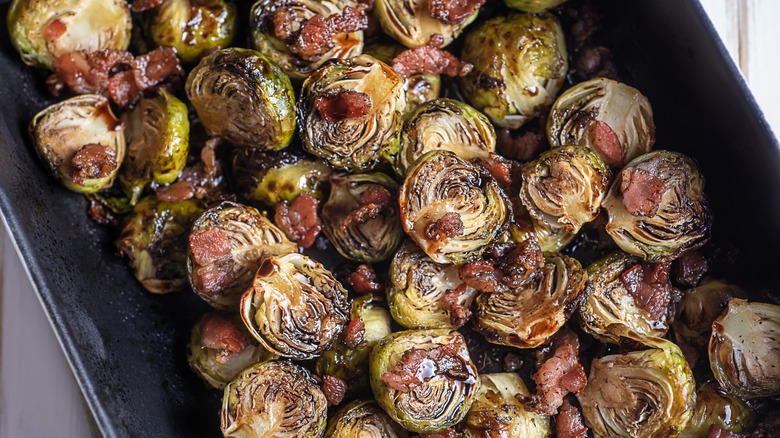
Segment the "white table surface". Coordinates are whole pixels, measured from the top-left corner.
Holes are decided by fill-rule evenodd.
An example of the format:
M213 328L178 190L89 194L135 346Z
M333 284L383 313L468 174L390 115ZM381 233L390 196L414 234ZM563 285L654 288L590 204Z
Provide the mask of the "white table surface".
M36 438L40 437L79 438L98 436L67 362L15 250L4 229L0 227L0 333L0 438ZM774 131L780 134L780 87L777 82L780 69L780 26L776 23L780 17L780 0L701 0L732 56L740 67Z

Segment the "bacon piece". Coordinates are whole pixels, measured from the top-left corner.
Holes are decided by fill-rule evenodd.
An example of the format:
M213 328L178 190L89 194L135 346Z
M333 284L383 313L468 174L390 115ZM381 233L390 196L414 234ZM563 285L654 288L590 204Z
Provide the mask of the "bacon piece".
M571 396L566 396L555 420L556 438L588 438L588 429L584 424L583 418L579 408L571 403Z
M404 79L418 73L445 74L452 77L459 76L464 76L470 72L473 68L472 64L460 62L455 56L438 48L442 46L444 40L443 36L439 34L433 34L425 45L416 48L403 51L392 60L392 69Z
M169 202L179 202L195 197L195 188L189 181L179 181L167 186L161 187L156 190L156 197L158 201Z
M134 12L141 12L152 9L157 6L163 3L166 0L134 0L131 6L131 10Z
M518 244L511 244L495 250L494 254L497 260L479 260L467 263L459 269L459 277L468 285L482 292L491 293L498 293L503 292L510 288L516 288L522 286L536 271L544 266L544 256L536 240L530 239Z
M109 72L114 65L124 65L127 69L133 58L129 52L109 49L90 53L83 51L70 52L62 55L52 62L52 69L57 76L74 94L106 94L108 88Z
M308 192L304 192L297 197L290 205L285 200L276 205L274 221L285 233L289 238L297 243L300 247L307 248L311 246L322 229L322 222L317 213L317 208L319 204L318 200Z
M659 320L667 311L672 295L673 289L668 280L668 276L671 265L671 261L657 264L645 263L637 264L623 272L621 275L621 280L623 284L635 300L638 306L648 311L655 320Z
M44 31L44 35L46 39L50 43L57 39L64 34L67 30L67 26L59 19L54 19L49 25L45 27Z
M383 212L393 213L393 195L386 187L376 184L371 185L362 192L360 200L355 209L350 212L341 223L341 229L345 230L354 224L364 224L370 220L379 217Z
M248 347L253 344L253 339L242 325L237 324L232 320L211 312L202 318L200 325L200 333L202 345L207 348L220 350L215 359L221 363L225 363L235 354L239 354Z
M461 22L466 18L470 16L479 8L484 5L486 0L428 0L429 12L431 17L447 24L456 24Z
M345 6L341 14L336 13L326 17L319 14L302 23L297 31L293 31L295 14L291 12L285 7L278 8L271 17L273 25L275 36L286 43L289 51L310 62L318 61L321 57L335 46L334 38L337 34L355 32L365 29L368 25L368 19L366 15L368 5L360 3L354 8Z
M215 227L205 230L200 230L189 235L189 240L192 257L195 262L200 265L207 265L211 264L230 252L231 248L231 243L221 229Z
M347 384L341 379L337 377L329 375L325 375L322 379L322 389L329 404L334 406L341 403L345 395L347 388Z
M85 185L85 180L104 178L108 176L117 168L118 164L115 158L115 154L114 150L107 146L92 143L83 146L73 157L71 163L73 168L71 175L73 182L81 186Z
M332 88L320 94L315 98L314 105L317 110L325 121L330 122L339 122L345 120L364 117L369 111L371 107L371 100L368 94L342 88Z
M505 277L502 271L496 267L494 262L490 260L476 260L466 264L459 269L459 276L464 283L469 286L482 292L491 293L498 292L502 292L506 290Z
M519 192L521 181L521 168L519 163L514 160L509 159L495 153L491 152L487 158L480 158L473 160L484 168L510 196L515 195Z
M112 226L118 225L118 219L112 211L102 203L93 195L86 195L89 205L87 212L90 218L101 225Z
M353 349L358 348L363 341L363 339L365 332L365 324L362 317L357 317L352 319L345 330L345 335L343 342L348 348Z
M449 314L452 325L456 327L460 327L464 326L471 316L471 311L460 303L460 298L466 290L467 286L465 283L460 285L455 289L447 291L443 297L444 309Z
M412 436L411 438L456 438L459 436L458 432L451 428L439 432L427 434L421 434Z
M109 78L108 84L107 95L113 102L120 106L127 106L135 103L140 99L141 91L134 80L134 75L131 70L127 70L115 74Z
M734 438L743 437L745 434L740 434L719 428L717 425L713 424L709 427L707 438Z
M137 86L142 90L146 90L161 85L170 90L176 88L183 80L185 76L185 72L174 50L169 47L159 47L159 48L135 58L132 64L132 68Z
M619 138L609 125L601 121L595 121L590 133L590 138L593 148L603 156L608 165L612 167L623 167L624 164L622 147Z
M603 77L615 80L619 79L617 68L613 60L613 55L611 50L602 46L588 46L583 48L576 61L577 72L586 79L591 79L599 77Z
M651 217L655 215L666 187L664 182L647 171L633 167L622 170L621 174L622 180L620 189L623 195L623 204L629 213L635 216L646 216Z
M536 131L527 131L517 134L506 128L496 130L497 138L497 144L499 152L506 157L522 161L530 161L541 153L548 145L546 136Z
M677 259L674 268L674 276L675 282L683 286L694 287L698 285L700 280L706 273L708 269L708 261L700 251L690 251L685 253Z
M200 266L194 269L193 273L196 279L200 284L200 289L208 294L217 294L224 288L232 283L236 280L235 274L229 266L224 266L220 264L207 264L209 265Z
M413 349L406 351L401 358L390 371L383 374L382 379L390 388L404 393L409 392L421 384L428 378L438 375L443 375L456 380L466 380L474 378L473 371L457 353L452 346L444 345L429 350Z
M362 264L357 267L355 271L350 273L347 279L347 283L356 293L361 294L377 293L383 290L383 284L379 279L375 271L371 265Z
M441 218L429 224L424 230L426 239L439 241L442 237L451 238L460 235L464 229L464 225L459 214L455 212L449 212L444 214Z

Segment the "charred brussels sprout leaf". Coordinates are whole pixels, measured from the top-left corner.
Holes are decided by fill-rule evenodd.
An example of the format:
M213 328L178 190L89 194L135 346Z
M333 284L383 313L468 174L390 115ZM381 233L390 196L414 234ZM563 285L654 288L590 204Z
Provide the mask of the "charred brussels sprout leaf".
M780 349L780 306L761 303L750 303L741 299L732 299L729 303L726 311L713 322L709 350L710 367L721 386L729 392L744 399L780 395L780 389Z
M332 346L347 324L350 305L347 292L328 270L308 257L297 253L292 253L281 256L267 256L262 259L252 284L241 299L241 317L253 336L267 349L281 356L300 360L313 358Z
M453 316L445 303L445 299L448 294L455 294L453 297L458 305L468 308L476 291L466 285L459 279L457 266L435 262L413 242L407 241L394 255L390 268L390 284L387 294L391 314L398 323L407 328L420 329L449 328L457 328L453 321Z
M520 127L533 117L534 109L539 105L545 106L552 104L565 79L568 66L563 32L556 18L548 14L540 15L513 13L507 16L494 17L471 30L466 36L461 54L462 61L474 64L474 69L467 75L460 78L460 85L468 101L476 108L484 113L498 126L514 129Z
M687 344L696 348L701 352L707 352L713 321L722 314L731 299L736 298L746 298L745 292L738 286L720 281L707 281L699 286L685 292L682 299L676 306L676 315L672 325L676 336Z
M563 3L568 0L504 0L504 2L508 7L527 12L540 13L555 7Z
M416 73L405 79L404 87L406 100L406 104L403 113L411 113L417 106L440 97L442 85L440 75L436 74L422 73ZM404 51L406 48L400 45L393 43L387 44L375 43L365 47L363 53L373 56L386 64L391 65L394 58Z
M347 60L333 60L325 64L306 79L296 108L304 148L309 152L320 157L334 167L349 171L367 170L373 168L382 157L389 157L397 152L399 145L399 129L401 125L401 113L405 106L404 80L387 65L369 55L361 55Z
M534 220L550 228L562 228L569 233L577 233L584 224L595 219L599 212L601 203L608 189L610 173L600 158L587 148L579 146L568 146L547 151L534 161L525 165L522 172L523 180L520 195L522 202Z
M382 173L370 174L338 174L330 178L331 187L330 196L322 208L321 217L324 223L323 231L340 254L352 260L372 263L385 260L391 257L403 240L404 234L401 226L397 204L397 183L390 177Z
M474 309L474 325L490 342L523 348L534 348L544 343L561 328L573 312L587 279L585 272L578 261L572 258L558 254L546 254L544 266L535 276L518 288L510 288L504 292L482 293L475 298Z
M185 88L187 95L209 135L219 136L239 145L266 150L277 150L285 148L290 142L295 129L294 96L290 80L276 64L261 53L249 49L231 48L218 51L201 60L188 76Z
M329 422L325 434L325 438L408 438L408 433L389 417L373 400L369 401L357 400L343 407Z
M288 240L285 234L254 208L227 201L204 212L194 223L189 239L188 254L188 270L192 289L207 302L217 309L229 309L237 307L242 295L252 283L255 273L259 266L259 259L265 254L281 255L297 251L296 244Z
M453 23L449 23L433 17L431 13L429 0L376 0L374 4L374 13L384 31L400 43L410 48L415 48L426 44L435 33L443 36L443 47L451 43L478 15L478 10L474 10L472 13Z
M603 357L592 362L587 385L578 397L586 424L598 437L631 437L662 438L675 436L685 427L693 412L695 404L694 382L691 370L676 345L666 341L656 343L662 347Z
M458 332L445 329L433 330L412 330L393 333L378 344L372 352L370 360L370 371L371 385L375 398L381 407L405 429L419 433L435 433L451 427L463 419L472 403L479 388L479 382L476 369L470 358L463 336Z
M202 54L208 50L229 47L234 37L237 17L235 4L222 0L214 1L207 5L191 0L166 0L154 9L150 27L151 38L155 45L173 47L183 63L192 63L199 60Z
M14 0L8 12L7 23L11 41L21 55L23 61L27 64L51 69L52 62L60 56L70 52L82 50L89 52L111 49L126 50L130 42L132 24L130 10L125 0Z
M587 146L597 152L610 167L622 167L631 160L650 151L655 141L655 128L651 106L647 98L634 88L610 79L597 78L576 85L565 92L556 100L549 115L547 127L548 137L552 146L580 145Z
M401 149L395 160L396 172L401 176L405 175L407 169L421 156L430 151L437 150L449 150L465 160L476 158L487 158L491 152L495 151L496 140L495 131L487 118L470 106L451 99L438 99L422 104L406 117L401 134Z
M163 185L173 183L185 167L189 148L189 125L187 106L173 95L160 88L157 96L150 98L143 98L133 110L122 115L122 119L126 126L127 142L127 157L120 176L120 181L124 190L131 199L131 204L137 202L146 186L152 182Z
M709 430L713 425L721 429L737 433L751 430L755 422L752 410L740 399L723 391L712 384L706 384L696 389L696 405L692 416L687 425L677 438L700 438L709 437Z
M703 243L709 238L712 219L704 193L704 181L695 161L677 152L665 151L656 151L641 156L632 161L618 174L602 204L608 213L609 219L606 230L620 248L629 253L641 257L650 262L660 262L673 260L685 251Z
M182 289L188 284L187 261L187 234L193 220L203 212L204 208L202 201L193 199L177 202L160 202L153 196L148 196L135 206L116 242L118 251L130 259L130 265L136 277L149 292L163 294Z
M124 158L126 146L123 125L112 113L108 99L98 95L80 95L50 106L37 114L30 123L29 130L37 153L54 177L64 184L68 189L83 193L94 193L110 187Z
M510 215L503 192L492 177L482 174L476 166L448 151L431 151L422 156L409 170L400 191L401 220L405 231L435 262L462 264L478 257L501 231Z
M225 388L222 402L221 419L222 434L227 438L284 438L288 437L309 438L321 437L326 426L327 414L327 402L323 392L306 369L285 360L263 362L246 369Z
M519 375L512 373L481 374L480 379L481 385L478 393L464 421L462 436L466 438L489 438L499 436L509 438L546 438L552 436L552 430L549 417L527 410L515 395L531 396Z

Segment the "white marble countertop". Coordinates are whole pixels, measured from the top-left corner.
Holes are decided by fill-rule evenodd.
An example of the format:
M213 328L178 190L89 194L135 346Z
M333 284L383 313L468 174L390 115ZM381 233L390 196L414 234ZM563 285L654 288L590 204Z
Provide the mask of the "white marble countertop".
M15 250L4 229L0 227L0 333L0 438L35 438L40 437L81 438L100 435L94 429L91 418L62 351ZM780 58L777 43L780 39L780 27L776 24L780 15L780 0L701 0L732 56L740 67L774 131L780 134L780 86L777 79L780 68Z

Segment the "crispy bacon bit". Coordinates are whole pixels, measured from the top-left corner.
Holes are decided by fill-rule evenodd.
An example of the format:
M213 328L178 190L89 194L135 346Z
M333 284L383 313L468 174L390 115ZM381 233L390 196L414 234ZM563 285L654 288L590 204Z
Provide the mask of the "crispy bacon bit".
M566 396L555 420L556 438L588 438L588 429L584 424L582 415L579 408L575 405L571 403L572 396Z
M347 283L356 293L361 294L377 293L382 291L383 285L372 266L366 264L362 264L357 267L355 271L350 273L347 279Z
M114 226L118 224L118 219L111 210L102 203L93 195L86 195L86 197L89 202L87 213L89 217L101 225Z
M470 72L473 68L472 64L460 62L455 56L448 52L439 49L445 40L441 34L433 34L425 45L413 49L405 50L393 59L392 66L393 70L405 79L417 73L445 74L451 77L460 76L464 76Z
M530 239L518 244L509 245L494 254L497 260L477 260L466 264L459 269L459 277L469 286L482 292L489 293L503 292L510 288L521 287L537 270L542 268L544 264L544 256L536 240Z
M325 121L330 122L339 122L345 120L364 117L369 111L371 107L371 100L368 94L342 88L334 88L325 91L315 98L314 105L317 110Z
M428 3L430 16L444 23L451 24L456 24L461 22L466 18L470 16L479 8L484 5L486 0L429 0Z
M341 403L345 395L347 389L347 385L345 381L337 377L329 375L325 375L322 379L322 389L329 404L335 406Z
M443 375L449 378L462 381L474 379L473 371L452 346L448 345L443 345L430 350L416 349L407 350L401 358L390 371L383 374L382 379L390 388L404 393L409 392L421 384L427 379L437 375Z
M231 243L221 229L215 227L205 230L199 230L189 235L189 240L193 261L200 265L209 265L230 252L231 248Z
M161 47L143 55L136 57L132 64L132 68L137 86L143 90L149 89L165 83L169 88L176 88L185 77L185 72L174 50L169 47Z
M707 438L737 438L743 436L742 434L739 434L726 430L719 428L717 425L713 424L709 427Z
M62 95L66 88L66 84L58 78L56 74L52 74L47 77L46 82L47 89L52 96L57 97Z
M613 55L611 50L602 46L586 46L580 53L576 61L577 72L586 79L590 79L598 77L603 77L618 80L617 68L613 60Z
M439 219L429 224L425 229L425 236L427 239L437 241L445 237L450 238L460 235L464 229L464 225L458 213L454 212L448 212Z
M153 8L163 3L166 0L134 0L131 6L131 10L134 12L142 12Z
M624 169L621 173L622 180L620 189L623 195L623 204L629 213L635 216L646 216L651 217L655 215L666 187L664 182L647 171L639 168L632 167Z
M503 272L496 268L495 263L491 260L476 260L466 264L459 269L459 276L464 283L473 288L486 293L502 292L506 290L505 279Z
M345 331L345 335L343 342L348 348L353 349L358 348L363 341L364 336L365 332L365 324L362 317L357 317L352 319L348 325Z
M563 401L564 396L570 392L579 394L584 388L587 382L587 378L578 358L579 350L579 340L576 334L567 329L562 329L555 336L553 340L553 355L542 363L532 378L537 386L537 393L529 398L517 393L516 397L528 407L538 413L551 416L556 414Z
M179 202L195 197L195 188L189 181L179 181L168 186L161 187L156 190L156 197L158 201L169 202Z
M115 151L109 147L99 144L87 144L82 147L74 156L71 161L73 170L72 169L71 176L74 183L83 186L86 180L104 178L108 176L117 168L118 164L115 158Z
M359 204L357 204L355 209L349 213L341 223L341 229L345 230L354 224L363 224L378 217L385 212L392 213L393 209L393 195L386 187L376 184L370 186L362 192Z
M690 251L685 253L677 259L674 268L674 275L675 282L681 285L689 287L694 287L698 285L700 280L706 273L708 269L708 261L700 251Z
M229 266L223 266L219 264L210 264L208 265L200 266L194 269L193 273L196 279L196 281L200 283L200 289L209 294L217 294L224 288L232 283L236 280L235 274Z
M606 159L608 165L612 167L623 167L624 164L622 147L619 138L609 125L601 121L596 121L590 133L590 138L592 146Z
M319 200L306 191L297 197L291 205L284 201L276 205L274 220L277 226L281 228L290 239L294 241L302 248L307 248L311 246L322 229L322 222L317 213L317 208L319 204Z
M666 262L657 264L645 263L637 264L623 272L621 275L621 281L640 307L648 311L655 320L659 320L667 311L671 298L673 289L668 280L669 271L671 266L671 262Z
M200 324L200 333L202 345L207 348L220 350L215 359L221 363L226 363L234 354L238 354L254 343L251 336L247 332L243 325L236 324L234 321L217 314L211 313L203 317Z
M115 74L108 79L108 88L107 93L109 98L115 103L120 106L127 106L136 102L140 99L141 92L134 80L134 76L132 70L127 70Z
M271 17L273 25L275 36L286 43L289 51L310 62L318 61L321 57L335 46L334 37L340 33L350 33L365 29L368 25L368 19L366 13L368 5L360 3L354 8L345 6L341 14L336 13L326 17L319 14L300 24L299 30L293 32L295 14L284 7L279 7Z
M55 40L64 34L67 30L67 26L59 19L54 19L44 30L44 35L47 41L51 42Z
M519 163L513 160L504 157L498 154L491 152L487 158L480 158L475 160L477 164L481 165L498 183L504 189L511 193L515 193L519 190L519 186L521 182L520 167Z
M452 325L456 327L463 327L472 315L469 309L460 303L460 299L464 292L466 292L467 285L465 283L460 285L455 289L447 291L443 297L444 309L449 314Z
M525 162L533 160L536 157L545 149L549 148L549 143L546 134L546 129L547 119L549 115L550 107L543 105L537 105L534 109L533 117L538 121L534 124L528 124L519 130L510 130L505 128L496 130L497 138L497 151L500 155L508 158Z
M458 438L458 432L451 428L450 428L443 431L434 433L426 434L421 434L412 436L411 438Z

